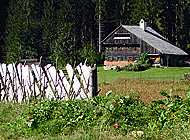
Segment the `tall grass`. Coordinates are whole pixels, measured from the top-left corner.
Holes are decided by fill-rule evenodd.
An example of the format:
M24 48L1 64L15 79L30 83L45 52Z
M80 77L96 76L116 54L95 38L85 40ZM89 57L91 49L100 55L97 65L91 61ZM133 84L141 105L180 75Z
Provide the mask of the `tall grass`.
M165 99L161 101L161 99L153 103L144 103L138 99L139 95L133 92L127 94L126 96L116 95L109 91L103 96L98 96L89 101L84 100L64 101L53 101L46 100L42 102L35 101L29 105L25 104L11 103L7 103L1 102L0 115L0 138L3 139L189 139L190 133L190 115L189 117L190 109L190 102L189 98L183 99L177 96L170 96L165 92L161 92L161 94ZM137 132L141 132L142 135L138 135Z
M154 80L132 79L117 79L116 81L108 83L103 82L98 84L99 91L101 88L101 90L100 94L103 95L110 90L111 90L115 93L118 93L124 96L131 92L134 92L139 94L141 101L145 102L149 102L160 99L164 99L163 98L159 93L161 91L170 92L170 89L173 89L172 94L175 94L185 98L186 90L190 83L188 80L167 80L169 81L161 80Z
M33 101L29 104L22 103L24 104L5 102L0 102L0 139L62 139L120 139L190 139L190 95L186 89L189 85L189 81L179 79L183 78L183 73L189 72L188 68L178 68L182 70L177 70L177 68L157 69L152 69L142 72L132 72L98 71L99 79L101 75L103 75L108 78L112 78L111 81L102 78L103 83L99 81L99 88L101 91L99 95L90 100L58 101L50 100L38 101ZM162 72L164 76L159 80L153 78L152 72L157 73L154 75L160 75ZM165 80L165 75L167 75L170 80ZM172 75L176 75L177 79L170 77ZM141 74L140 78L135 74ZM142 135L136 133L141 131ZM170 72L170 76L166 74ZM152 80L147 80L149 78Z

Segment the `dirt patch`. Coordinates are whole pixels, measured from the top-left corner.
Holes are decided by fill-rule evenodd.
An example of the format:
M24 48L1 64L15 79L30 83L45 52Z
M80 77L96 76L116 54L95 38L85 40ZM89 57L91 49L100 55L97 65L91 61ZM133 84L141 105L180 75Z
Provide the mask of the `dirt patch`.
M150 80L134 79L136 80L130 79L119 79L111 83L100 83L98 86L99 89L101 89L100 95L103 95L110 90L112 90L114 94L118 93L125 96L126 95L130 92L134 92L138 94L140 96L140 100L141 100L144 102L149 102L154 101L160 99L165 99L160 95L159 91L164 91L168 93L168 94L170 93L170 89L172 89L172 95L178 95L181 97L185 98L185 95L187 91L185 89L189 86L190 82L187 80L174 80L168 81L160 80L162 81L154 80Z

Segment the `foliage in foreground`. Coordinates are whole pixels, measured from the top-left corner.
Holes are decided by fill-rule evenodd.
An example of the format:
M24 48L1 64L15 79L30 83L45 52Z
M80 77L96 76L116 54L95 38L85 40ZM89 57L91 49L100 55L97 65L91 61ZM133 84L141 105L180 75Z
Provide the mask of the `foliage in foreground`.
M163 91L159 93L166 98L163 100L159 100L148 104L141 102L136 94L130 93L126 96L121 96L118 94L113 96L111 91L104 96L98 96L89 101L84 100L64 101L53 101L46 100L42 102L37 101L31 102L28 109L26 104L22 105L10 103L1 103L0 116L0 132L1 138L30 138L34 139L52 137L66 138L70 139L79 138L86 139L90 138L103 139L120 138L118 139L131 138L148 138L146 139L155 138L188 138L190 135L189 131L190 111L190 101L189 94L187 94L187 99L183 99L178 96L172 96ZM142 131L144 134L140 136L133 134L138 131ZM17 113L18 110L14 110L19 106L24 108ZM13 111L17 116L12 115Z

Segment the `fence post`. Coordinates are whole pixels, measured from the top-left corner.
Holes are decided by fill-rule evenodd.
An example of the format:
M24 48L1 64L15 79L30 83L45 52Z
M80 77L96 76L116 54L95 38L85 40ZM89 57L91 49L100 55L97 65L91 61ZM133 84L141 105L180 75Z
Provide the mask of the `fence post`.
M0 83L0 102L1 100L1 81Z
M94 68L92 70L92 89L93 87L92 91L93 89L92 93L92 97L98 96L97 95L97 68L96 64L94 64Z

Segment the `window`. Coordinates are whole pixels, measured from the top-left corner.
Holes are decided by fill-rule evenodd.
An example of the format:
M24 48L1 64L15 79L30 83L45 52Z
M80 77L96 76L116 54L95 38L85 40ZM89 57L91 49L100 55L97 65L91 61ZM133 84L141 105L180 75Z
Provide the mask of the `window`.
M116 47L116 51L122 51L122 47Z
M132 57L127 57L127 61L132 61Z
M118 60L122 61L123 59L123 57L119 57Z
M107 50L109 50L113 51L113 47L107 47Z
M130 34L128 33L120 33L118 34L114 34L114 39L121 39L119 40L126 39L130 39Z
M127 61L132 61L139 60L139 57L127 57Z
M109 56L108 58L107 56L107 61L113 61L114 59L114 57Z
M130 50L132 50L136 51L136 47L130 47Z
M116 57L116 61L123 61L123 57Z

